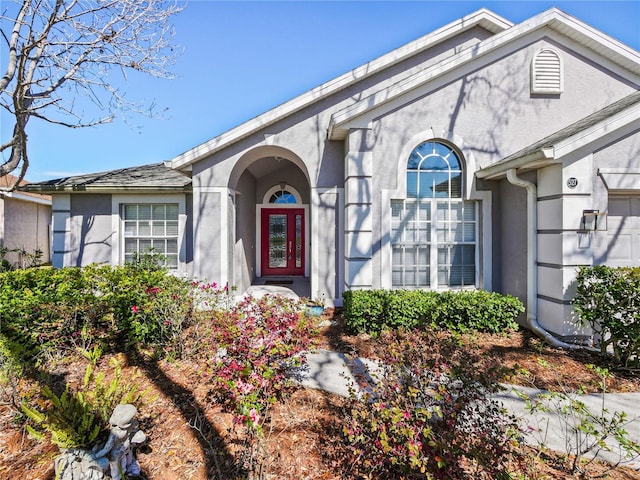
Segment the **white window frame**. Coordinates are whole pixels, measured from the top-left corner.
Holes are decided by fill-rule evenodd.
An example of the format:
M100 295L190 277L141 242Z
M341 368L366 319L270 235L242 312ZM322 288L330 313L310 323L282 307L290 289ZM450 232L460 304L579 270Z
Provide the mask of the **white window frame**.
M442 141L456 146L463 156L464 162L462 185L462 200L474 200L478 201L476 213L476 283L476 287L491 291L492 287L492 192L487 190L480 191L475 188L475 173L477 169L477 164L472 150L467 149L463 138L448 130L444 127L434 126L413 135L405 144L397 160L396 181L397 189L382 189L380 193L381 205L381 227L386 230L382 234L380 253L380 287L386 289L392 289L392 257L391 234L391 200L406 200L407 182L406 168L409 156L415 147L426 141Z
M124 225L124 263L130 262L138 255L149 253L156 253L165 258L167 268L171 270L177 270L179 253L178 248L178 228L179 216L177 203L156 203L150 204L140 203L121 204L121 219ZM127 243L134 239L135 248L131 258L127 258ZM149 219L140 219L140 210L148 207ZM167 218L167 210L170 206L176 218ZM175 234L168 234L167 230L170 223L175 227ZM150 244L149 250L140 249L142 242ZM141 230L145 223L148 229L148 234L142 234ZM160 234L154 231L159 225L164 233ZM160 206L161 216L157 218L156 213ZM135 218L126 215L130 211L135 214ZM169 244L175 242L174 248L169 249ZM128 227L133 227L136 233L130 232Z
M186 273L186 247L185 243L186 213L186 199L184 194L150 195L112 195L112 230L116 240L112 244L111 264L116 265L122 265L125 263L124 232L124 220L121 214L123 206L127 204L178 204L178 260L177 269L172 269L171 272L182 274Z
M477 243L478 234L477 221L477 202L462 200L464 166L461 154L451 145L443 141L431 139L417 145L412 151L411 156L421 146L427 144L437 144L449 150L445 157L434 149L425 156L421 153L416 153L421 159L418 164L411 168L405 167L405 175L415 171L415 197L392 201L391 208L394 203L402 205L402 210L406 211L408 205L416 205L416 212L429 212L425 215L424 225L430 227L416 231L412 229L399 228L403 236L422 232L423 240L418 239L408 242L400 241L394 242L392 237L392 253L398 246L402 253L403 257L415 247L423 247L429 251L428 257L421 257L428 261L421 266L429 269L428 282L419 282L420 263L417 255L413 264L403 264L402 272L400 284L393 284L394 262L392 258L392 288L419 288L444 289L475 288L478 283L478 266ZM448 253L451 247L458 245L469 245L474 247L473 267L474 271L472 282L464 283L465 275L461 274L461 285L452 285L449 281L440 285L439 274L441 267L446 267L451 278L451 263L440 264L440 249L446 248ZM454 241L447 239L449 228L442 229L452 224L450 216L453 205L461 205L461 212L466 208L473 208L473 241ZM429 186L421 183L422 173L435 174L439 172L447 177L447 196L437 196L434 191L432 196L423 197L420 193L427 193ZM429 157L435 157L448 166L443 170L422 167ZM452 192L452 173L459 174L459 192ZM440 205L444 205L447 213L444 218L439 218ZM413 282L407 282L407 273L413 270L415 274ZM455 158L457 166L453 166L449 158L452 154ZM459 221L462 229L466 225L462 217ZM440 241L439 234L444 231L445 240ZM392 234L396 231L392 228Z

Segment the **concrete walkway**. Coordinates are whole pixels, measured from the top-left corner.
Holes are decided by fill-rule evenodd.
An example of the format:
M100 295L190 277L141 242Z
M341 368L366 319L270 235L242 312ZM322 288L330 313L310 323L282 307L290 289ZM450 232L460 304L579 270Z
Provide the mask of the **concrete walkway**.
M293 371L292 376L304 386L321 390L348 397L351 391L362 393L358 380L366 379L370 385L375 383L376 374L380 372L380 365L376 362L361 358L352 358L342 353L325 350L320 350L307 354L307 366ZM565 453L575 451L572 447L567 445L567 439L574 441L566 433L567 423L561 415L541 413L531 414L526 411L526 398L534 399L543 392L534 389L505 385L505 391L494 397L501 402L509 412L517 417L525 434L524 441L533 446L545 445L549 449ZM622 393L618 394L605 394L604 405L610 415L617 411L624 411L627 415L626 431L630 440L640 443L640 393ZM611 452L599 451L596 457L614 464L619 463L640 471L640 457L627 461L621 461L622 451L618 443L611 439L606 442L613 448ZM595 414L602 412L603 400L601 395L583 395L578 398Z
M509 412L515 415L519 420L527 443L533 446L545 445L552 450L562 452L575 452L579 441L569 430L569 425L577 425L580 419L569 415L562 416L558 414L563 404L545 402L544 405L557 405L548 413L539 412L532 414L526 410L527 399L535 401L544 392L535 389L517 386L505 385L506 390L495 397L502 402ZM603 416L610 419L615 412L626 412L626 423L624 427L628 434L628 439L640 444L640 392L633 393L615 393L580 395L576 394L570 396L570 400L582 402L595 417ZM610 447L611 451L602 450L597 453L596 457L614 464L619 462L628 467L640 471L640 456L624 461L624 452L617 441L612 438L606 440L606 444Z

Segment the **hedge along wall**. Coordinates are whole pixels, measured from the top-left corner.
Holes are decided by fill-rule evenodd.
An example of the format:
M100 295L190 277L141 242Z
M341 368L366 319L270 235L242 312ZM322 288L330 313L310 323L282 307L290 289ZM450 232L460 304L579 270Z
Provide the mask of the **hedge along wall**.
M573 303L582 323L591 327L596 337L602 355L608 355L612 352L616 362L626 367L640 367L640 268L618 268L603 266L578 267L576 294Z
M386 329L392 329L400 327L414 328L428 325L459 332L472 330L496 333L517 328L516 317L524 311L524 306L520 300L514 297L486 291L449 291L441 292L418 290L358 290L343 292L345 326L350 333L366 332L375 335Z

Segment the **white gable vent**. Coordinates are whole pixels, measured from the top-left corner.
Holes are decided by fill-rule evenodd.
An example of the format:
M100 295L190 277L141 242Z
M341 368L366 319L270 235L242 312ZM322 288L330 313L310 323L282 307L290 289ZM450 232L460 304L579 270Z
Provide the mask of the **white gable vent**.
M542 49L534 56L531 67L531 93L542 94L560 94L563 90L563 86L562 63L559 55L554 49Z

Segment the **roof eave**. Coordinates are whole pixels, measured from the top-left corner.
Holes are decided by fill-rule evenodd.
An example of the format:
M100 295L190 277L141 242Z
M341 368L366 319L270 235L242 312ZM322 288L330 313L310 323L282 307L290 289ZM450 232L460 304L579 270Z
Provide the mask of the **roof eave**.
M640 103L636 103L596 123L565 138L558 140L552 144L542 145L531 152L523 153L522 155L514 154L504 160L477 171L476 176L482 179L494 180L504 177L506 171L513 168L518 169L531 170L561 162L564 157L604 137L612 135L620 135L631 130L640 129Z
M238 141L256 132L309 105L352 85L417 53L432 47L466 30L479 26L493 33L498 33L512 27L513 23L484 8L448 24L424 36L354 69L250 120L224 133L177 156L165 164L171 168L186 171L186 167L218 151L233 142Z
M442 76L467 63L489 54L508 43L523 37L543 28L550 28L590 48L594 42L598 44L600 53L640 78L640 53L612 38L590 27L556 8L552 8L536 16L460 52L446 60L422 71L414 76L412 80L390 86L358 101L332 114L328 128L328 138L335 140L345 139L350 123L370 110L382 106L419 87Z
M549 148L544 148L523 156L514 158L503 162L499 162L476 172L476 177L481 179L492 180L500 179L505 177L507 170L514 169L526 171L545 167L557 162L553 156L553 147Z
M36 192L50 195L72 193L120 193L124 192L133 193L141 193L168 192L181 193L191 191L191 184L184 186L95 186L76 185L46 186L39 186L36 188L30 188L26 191Z
M4 197L27 202L43 205L51 206L52 202L51 198L45 198L41 195L36 193L30 195L26 193L22 193L19 191L15 190L11 192L0 191L0 197Z

